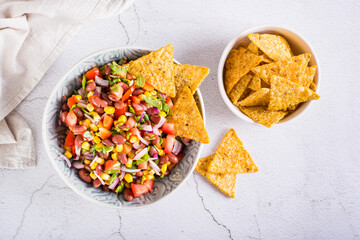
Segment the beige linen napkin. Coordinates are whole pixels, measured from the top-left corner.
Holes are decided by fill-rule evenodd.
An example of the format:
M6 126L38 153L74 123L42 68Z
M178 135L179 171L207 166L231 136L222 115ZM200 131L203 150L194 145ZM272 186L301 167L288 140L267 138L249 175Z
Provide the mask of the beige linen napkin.
M31 130L24 120L16 113L9 114L25 97L35 86L82 24L87 23L98 18L116 16L131 4L133 0L95 0L91 1L55 0L20 1L0 0L0 125L0 167L7 168L23 168L35 166L35 151Z

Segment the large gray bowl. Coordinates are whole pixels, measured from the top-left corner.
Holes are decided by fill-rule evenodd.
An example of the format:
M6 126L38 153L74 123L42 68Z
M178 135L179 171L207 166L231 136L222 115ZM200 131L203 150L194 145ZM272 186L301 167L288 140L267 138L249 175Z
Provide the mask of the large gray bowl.
M105 206L117 208L131 208L149 205L158 201L168 195L180 186L189 178L195 167L203 146L200 142L192 141L191 145L185 149L185 156L176 166L171 172L169 176L155 180L153 191L133 200L132 202L128 202L123 198L123 194L117 194L110 192L105 192L100 189L95 188L90 184L83 182L78 176L74 168L68 168L64 160L59 157L58 153L64 151L61 146L63 142L64 134L64 128L57 127L58 115L61 108L61 96L71 96L73 89L81 88L77 78L85 72L94 66L100 66L112 61L125 57L130 60L138 58L151 52L151 50L142 48L132 47L116 47L97 52L86 57L80 61L64 75L55 87L50 95L44 111L42 126L42 134L45 147L50 161L59 175L69 187L81 196L88 200ZM199 89L196 91L195 97L205 123L205 114L202 96Z

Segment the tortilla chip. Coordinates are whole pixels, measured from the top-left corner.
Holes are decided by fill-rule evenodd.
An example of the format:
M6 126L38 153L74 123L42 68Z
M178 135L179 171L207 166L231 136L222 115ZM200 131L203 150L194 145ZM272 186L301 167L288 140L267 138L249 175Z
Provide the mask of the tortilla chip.
M303 78L302 83L301 85L305 87L309 87L310 85L313 81L314 77L316 73L317 67L315 64L314 66L308 67L305 69L305 72Z
M317 87L315 83L313 82L311 82L309 88L314 91L316 91Z
M174 76L173 55L173 46L170 44L164 47L163 47L156 51L150 53L136 60L128 62L127 68L128 72L134 75L142 77L156 89L163 93L172 97L176 96Z
M227 94L229 94L232 89L236 83L252 69L260 63L262 59L262 57L256 55L246 49L241 47L239 50L233 49L230 53L225 63L225 83L224 83Z
M273 60L269 58L266 54L263 54L261 55L263 58L262 62L267 64L270 63L275 62Z
M283 77L288 79L293 82L298 84L302 83L303 77L309 61L311 56L310 54L300 54L302 55L295 56L287 60L276 62L255 67L255 68L251 70L269 85L271 77L275 75Z
M179 95L174 105L171 109L170 112L171 117L167 121L172 122L175 124L175 135L188 138L197 141L204 143L209 143L209 138L202 118L193 96L190 91L189 87L184 87L182 91Z
M239 97L239 101L241 101L248 97L248 96L254 92L254 91L249 88L246 88L244 92L240 98Z
M270 84L267 83L262 80L261 81L261 88L270 88Z
M269 128L274 124L281 120L287 113L288 112L282 111L273 111L269 110L265 107L262 106L258 107L245 107L239 106L239 109L245 114L253 120Z
M276 61L280 61L288 59L292 57L292 53L289 45L285 38L281 36L272 34L248 34L249 39L268 56L272 59Z
M239 80L241 81L238 81L230 92L229 95L229 97L233 104L236 104L237 102L243 94L247 87L249 83L252 78L252 76L250 75L246 75Z
M209 69L205 67L201 67L190 65L183 65L175 64L175 76L174 74L176 90L177 93L181 92L184 86L188 86L189 87L192 94L194 94L197 89L201 83L206 77L209 73Z
M261 87L261 78L259 78L259 77L255 75L256 76L253 76L248 86L248 88L252 89L250 90L258 91Z
M249 44L250 43L245 42L241 42L239 45L239 49L240 47L247 48Z
M239 102L238 106L268 106L270 99L270 90L267 88L263 88L253 93L243 100Z
M199 173L205 177L220 190L224 193L232 198L235 198L236 194L236 174L232 174L210 173L206 171L206 170L210 162L212 161L215 154L210 155L210 156L203 158L200 159L197 164L196 169Z
M259 48L252 42L248 45L247 49L253 53L257 55L259 55Z
M256 172L259 170L252 160L249 154L244 147L242 143L238 137L234 129L230 129L223 139L217 150L215 155L213 159L209 164L207 171L213 173L235 173Z
M277 76L272 76L271 81L270 96L270 100L268 108L270 110L288 110L289 106L293 106L305 101L316 100L320 98L318 94L308 88L302 86L298 84L292 82L284 78Z

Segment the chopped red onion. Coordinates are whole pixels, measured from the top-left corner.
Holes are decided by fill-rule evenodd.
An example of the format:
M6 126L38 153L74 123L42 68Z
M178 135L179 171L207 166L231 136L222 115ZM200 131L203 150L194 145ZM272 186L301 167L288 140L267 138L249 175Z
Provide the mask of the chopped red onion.
M82 108L86 108L87 106L88 105L79 101L77 105Z
M94 173L100 181L102 185L105 185L105 181L104 183L103 179L101 179L101 177L95 172L97 171L93 171Z
M122 181L125 175L125 171L122 171L119 177L119 180Z
M159 135L160 134L158 130L166 121L166 120L167 119L162 116L160 116L160 120L158 124L154 125L153 130L153 132L157 135Z
M145 111L148 109L144 104L139 104L143 109Z
M141 136L139 132L138 132L137 136L141 142L147 146L149 145L149 142L142 137Z
M133 148L137 150L141 148L142 147L138 144L140 143L135 142L132 146Z
M148 160L148 161L150 165L154 170L157 175L160 175L160 172L161 170L157 164L151 160Z
M72 167L77 168L75 169L80 169L84 168L84 164L79 161L76 161L72 163Z
M131 116L134 116L134 114L130 112L125 112L125 116L129 116L127 117Z
M157 107L153 107L154 113L154 114L158 114L160 112L158 108Z
M141 171L141 169L129 169L125 167L123 167L122 166L121 171L131 173L135 173Z
M98 92L100 94L102 91L101 87L97 86L96 88L96 92Z
M100 86L103 87L108 87L109 85L108 81L101 78L97 76L95 76L95 83Z
M133 160L138 160L142 157L147 153L147 148L145 148L143 149L134 156Z
M85 113L84 116L88 119L94 124L97 125L98 123L98 122L94 120L91 116Z
M152 132L152 130L153 130L151 125L143 124L138 127L141 127L143 131Z
M158 92L159 96L164 99L166 99L166 95L160 92Z
M182 148L182 145L179 141L175 140L172 152L174 155L178 155L180 152Z
M63 161L64 159L66 163L69 168L71 167L71 161L63 154L58 153L59 157L63 159Z
M138 121L139 122L141 122L145 114L145 112L143 112L140 117Z
M88 160L93 160L94 158L94 157L93 153L86 152L85 154L84 152L84 157Z
M81 88L77 90L78 94L83 97L85 92L86 91L82 88Z
M99 92L97 91L95 91L93 95L95 95L99 96Z
M109 186L109 189L113 190L117 185L119 183L119 179L116 177L113 181Z

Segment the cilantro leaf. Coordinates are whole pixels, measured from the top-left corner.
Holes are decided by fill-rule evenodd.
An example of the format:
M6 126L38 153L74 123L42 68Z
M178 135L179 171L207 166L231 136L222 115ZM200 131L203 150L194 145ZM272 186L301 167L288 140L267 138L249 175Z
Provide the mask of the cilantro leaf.
M140 87L144 87L145 83L145 79L140 76L137 76L136 79L136 85Z
M150 104L148 105L156 107L160 110L162 110L162 104L155 98L151 96L142 95L144 96L143 97L147 104Z
M135 110L131 107L133 106L128 105L129 111L134 114L135 114Z
M125 66L122 66L122 67L118 65L114 60L111 65L110 63L111 70L112 68L112 73L116 75L119 75L126 76L127 70Z
M85 75L83 75L82 82L82 87L85 91L87 81Z
M170 108L170 106L164 102L162 102L162 110L166 112L167 114L169 112Z
M117 84L114 85L109 88L114 92L118 92L119 90L119 85Z

